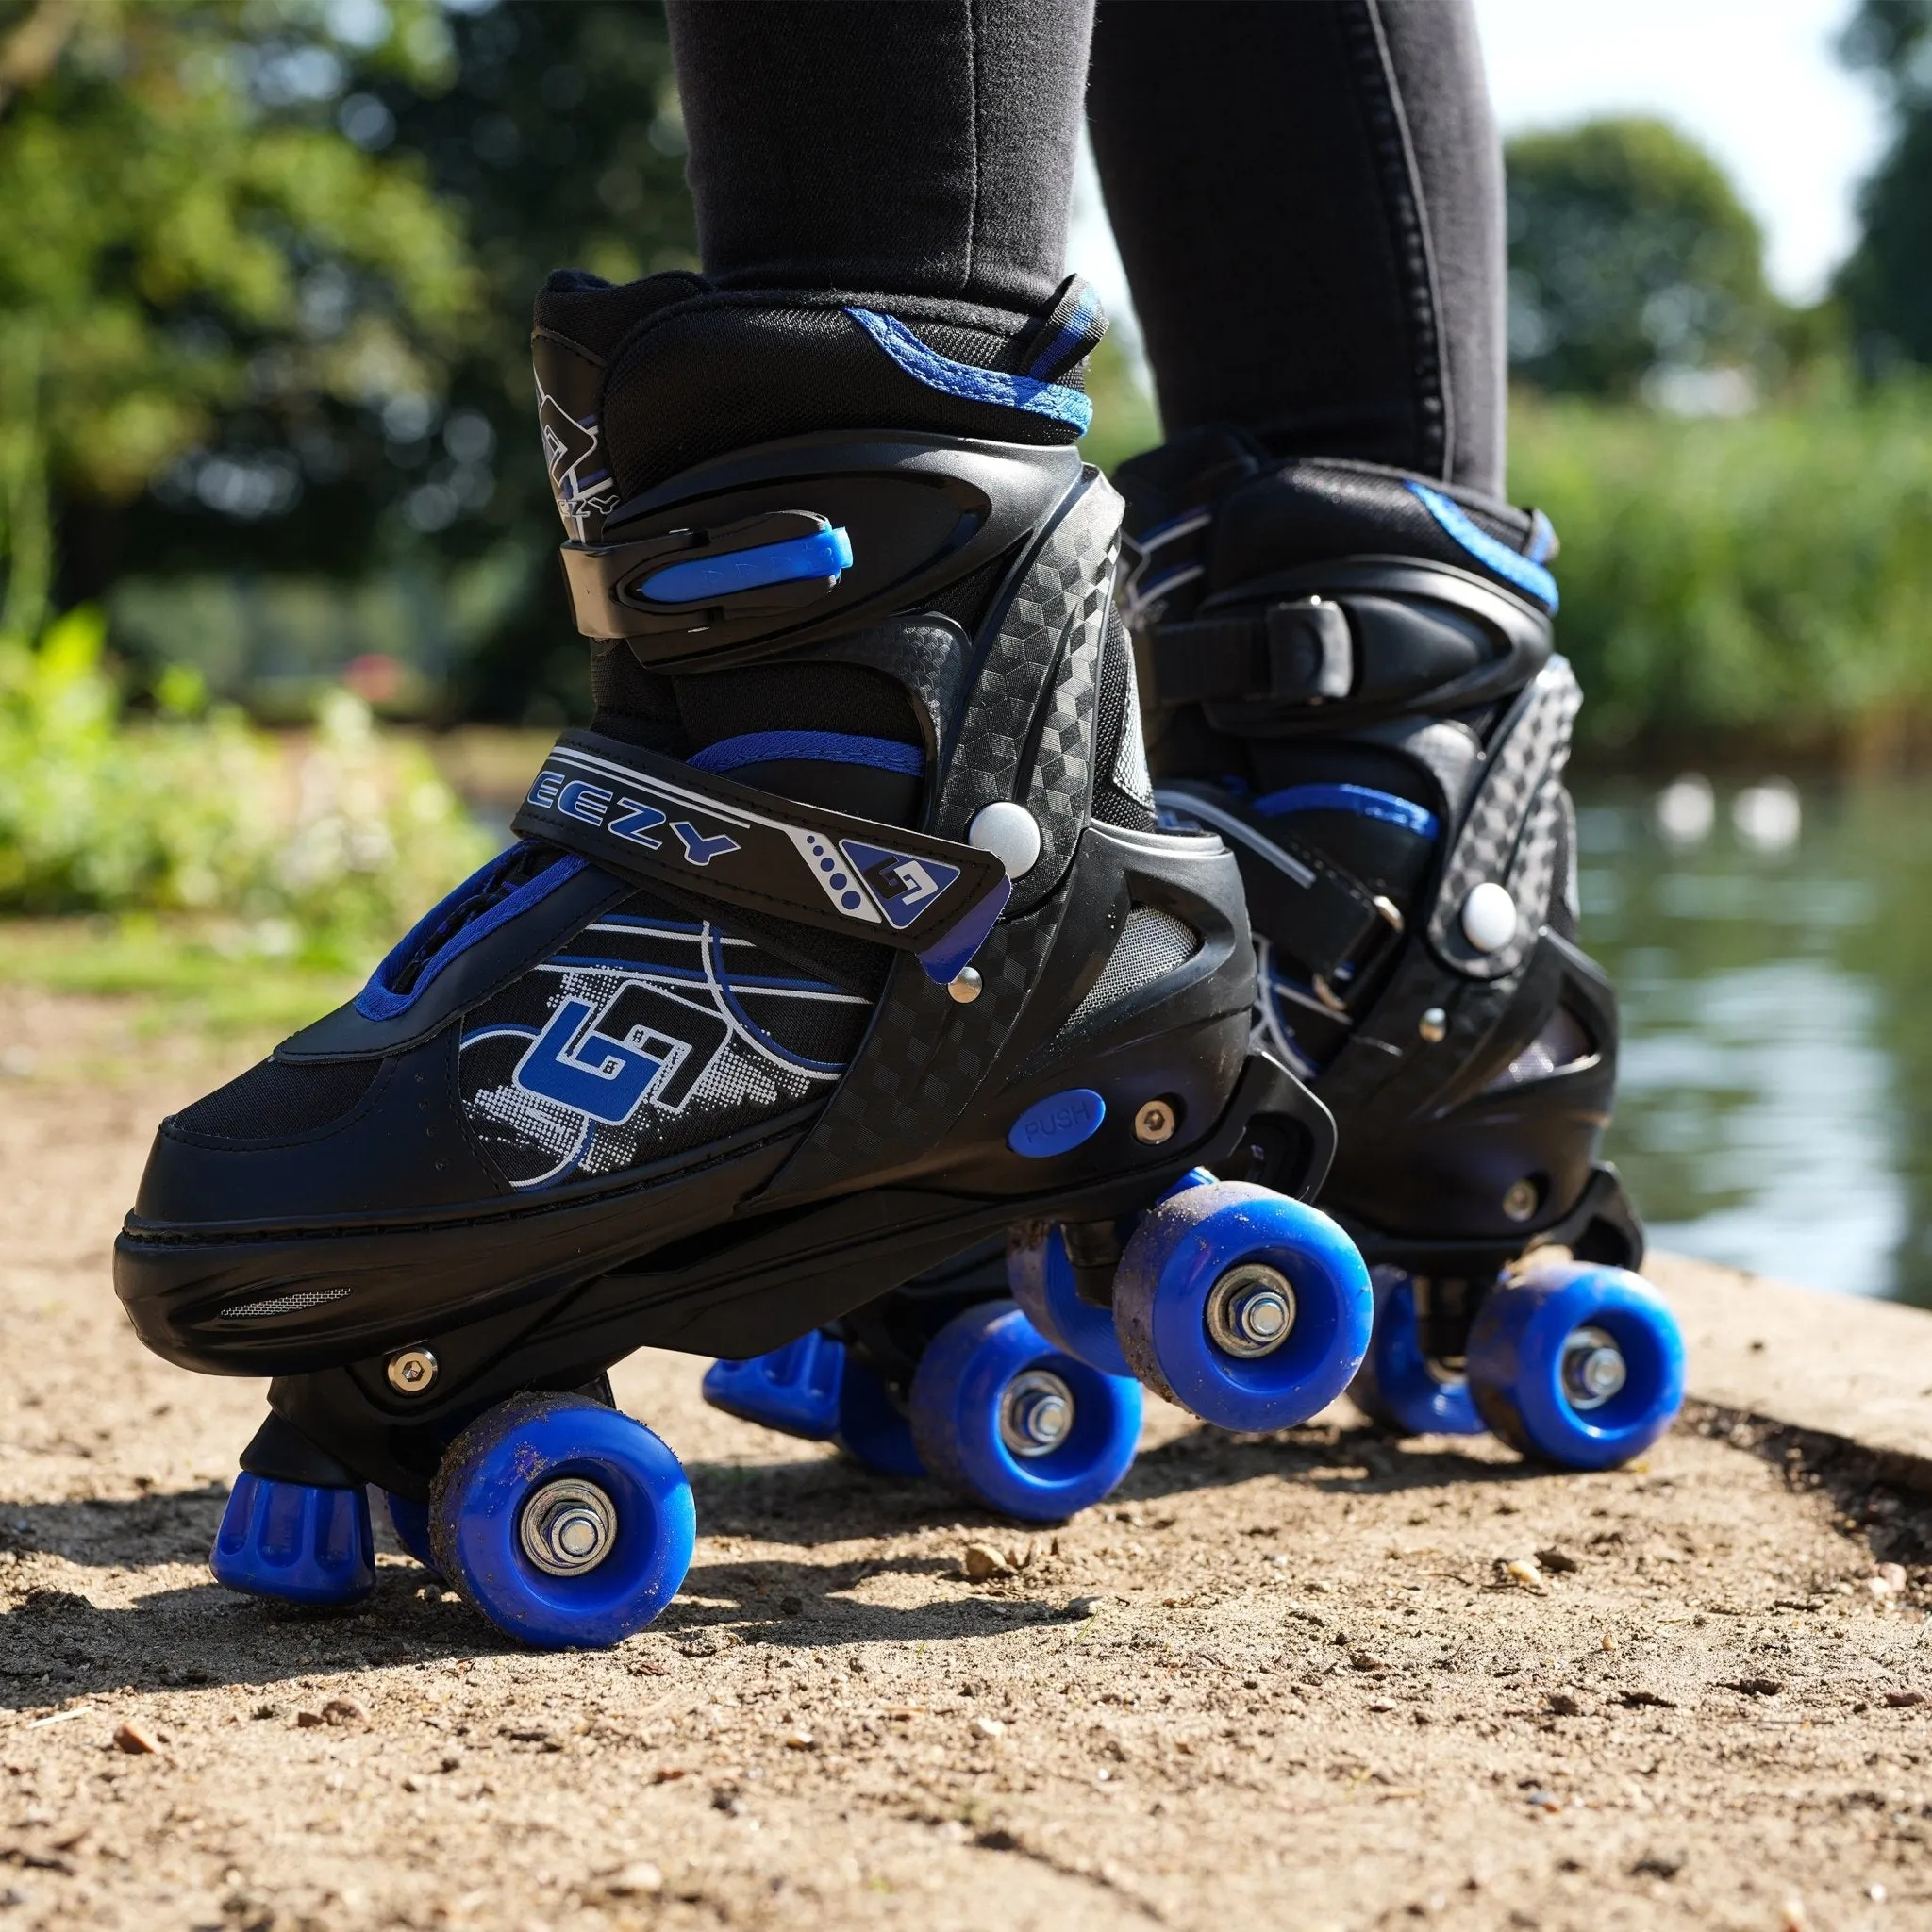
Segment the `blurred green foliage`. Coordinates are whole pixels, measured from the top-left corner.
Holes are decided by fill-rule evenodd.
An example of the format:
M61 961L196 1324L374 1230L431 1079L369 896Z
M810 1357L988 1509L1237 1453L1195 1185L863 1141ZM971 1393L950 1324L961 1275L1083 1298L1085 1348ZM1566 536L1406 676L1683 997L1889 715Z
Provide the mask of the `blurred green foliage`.
M560 720L582 711L588 671L554 564L558 533L537 448L526 337L531 298L552 268L583 265L614 279L696 263L693 218L682 176L684 142L661 8L631 0L502 0L495 6L417 0L174 0L174 12L239 22L228 69L257 126L298 130L342 171L415 183L462 244L464 314L402 374L358 395L301 391L299 410L251 377L131 502L77 490L62 496L58 603L105 602L117 645L150 665L189 653L221 687L272 716L288 714L358 656L382 655L395 665L369 692L401 713ZM312 357L347 356L366 320L368 282L330 258L305 269L298 335ZM420 42L437 58L410 62L394 50Z
M62 616L35 646L0 636L0 913L148 910L227 915L241 952L329 968L366 963L492 848L414 741L374 731L366 706L343 691L325 704L313 733L297 740L261 732L231 706L208 709L194 675L177 669L160 680L156 716L129 721L102 661L102 619L85 608Z
M1132 456L1159 442L1161 432L1158 408L1150 388L1115 333L1103 338L1090 362L1086 379L1088 395L1093 406L1093 422L1080 447L1086 459L1109 472Z
M1608 117L1565 130L1519 135L1507 144L1510 358L1517 375L1546 391L1630 399L1653 371L1764 366L1775 341L1782 309L1763 278L1763 236L1720 165L1698 144L1665 123L1642 117Z
M29 634L42 620L54 568L51 495L124 504L205 446L222 419L238 411L275 423L285 447L314 431L325 410L377 408L439 385L437 361L474 308L474 284L458 210L435 195L418 160L367 154L337 133L316 106L356 60L412 86L434 86L449 58L447 39L432 0L395 0L367 45L351 45L343 25L355 10L308 0L0 0L0 530L7 629ZM296 485L292 465L259 449L209 474L233 508L284 507Z
M1725 741L1878 760L1903 752L1932 712L1932 387L1904 381L1872 392L1832 392L1731 420L1688 420L1582 402L1518 398L1512 415L1510 493L1547 510L1559 533L1560 647L1576 662L1586 693L1579 741L1597 750L1695 751L1707 758Z
M363 141L387 139L375 108L393 117L389 153L417 155L439 192L461 210L482 279L477 332L451 377L445 403L415 441L392 438L385 455L411 476L403 519L412 544L446 570L455 598L471 600L449 641L449 708L453 714L558 723L585 715L589 660L562 596L555 552L561 536L537 442L527 323L535 292L551 270L575 265L620 282L670 268L697 269L694 215L683 176L685 142L661 7L635 0L503 0L449 14L453 67L448 87L427 92L399 74L383 76L341 117ZM501 461L482 460L490 484L456 442L481 443L480 424Z
M1838 277L1838 291L1849 312L1866 365L1882 373L1901 360L1932 365L1932 0L1862 0L1840 42L1849 63L1871 74L1886 97L1892 123L1892 142L1860 194L1861 237Z
M298 722L346 675L367 701L403 715L552 722L582 714L587 666L555 581L556 527L533 442L524 315L544 274L571 262L617 279L696 261L682 133L661 8L624 0L0 0L0 555L11 636L32 635L46 601L102 607L142 704L180 658L258 717ZM1517 375L1547 394L1618 399L1623 410L1528 399L1518 408L1516 491L1550 508L1564 533L1565 642L1590 674L1586 741L1611 749L1688 731L1860 743L1924 708L1926 402L1910 387L1860 395L1832 377L1831 314L1796 321L1765 291L1758 232L1713 160L1658 123L1615 120L1510 143L1511 270ZM150 852L112 889L50 864L47 825L15 815L0 844L39 855L0 904L189 903L193 868ZM1851 51L1886 78L1904 123L1932 114L1932 0L1863 0ZM1155 407L1113 341L1094 358L1090 457L1108 467L1158 438ZM1743 408L1752 391L1665 393L1656 378L1739 367L1776 402L1740 422L1675 422L1637 404ZM1863 259L1892 247L1890 289L1932 288L1932 244L1886 242L1877 184ZM13 644L5 696L12 729L66 659ZM100 733L147 746L187 724L113 724L108 676L92 664ZM210 713L208 744L252 743L238 718ZM1895 170L1911 221L1932 204Z

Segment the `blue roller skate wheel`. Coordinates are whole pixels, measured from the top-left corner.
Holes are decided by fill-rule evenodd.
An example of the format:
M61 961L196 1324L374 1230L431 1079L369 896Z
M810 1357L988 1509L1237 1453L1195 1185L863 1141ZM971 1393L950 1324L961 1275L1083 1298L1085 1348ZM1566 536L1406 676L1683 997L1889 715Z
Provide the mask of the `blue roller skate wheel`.
M1486 1428L1464 1376L1450 1376L1431 1363L1422 1349L1412 1282L1405 1272L1389 1266L1371 1270L1374 1299L1374 1327L1367 1353L1347 1392L1372 1421L1407 1434L1480 1434Z
M415 1502L397 1493L372 1485L372 1506L376 1496L381 1498L392 1529L407 1552L425 1569L435 1574L437 1566L430 1548L429 1511L427 1504Z
M1599 1470L1619 1466L1640 1454L1668 1429L1680 1408L1684 1391L1684 1350L1676 1320L1650 1285L1627 1270L1567 1261L1534 1270L1519 1282L1498 1286L1485 1296L1470 1333L1467 1373L1475 1406L1490 1428L1523 1453L1575 1469Z
M841 1343L815 1330L776 1350L741 1361L716 1360L703 1376L702 1392L707 1404L742 1419L805 1440L829 1440L840 1425L841 1384L845 1352Z
M1018 1307L1004 1298L977 1305L951 1320L930 1342L914 1374L910 1400L912 1436L924 1465L936 1478L1004 1513L1026 1521L1058 1521L1103 1499L1127 1473L1137 1450L1141 1416L1141 1391L1133 1380L1108 1375L1042 1337Z
M863 1359L845 1350L836 1440L840 1446L876 1474L904 1478L921 1478L927 1473L915 1443L909 1418L894 1400L885 1380Z
M1126 1378L1133 1374L1115 1335L1112 1309L1092 1305L1079 1298L1061 1227L1052 1224L1034 1224L1013 1233L1007 1252L1007 1275L1013 1298L1043 1339L1105 1374Z
M1353 1242L1329 1216L1248 1182L1216 1182L1176 1191L1149 1212L1127 1244L1114 1285L1114 1318L1124 1355L1147 1385L1206 1420L1228 1428L1260 1432L1291 1425L1314 1416L1346 1388L1369 1348L1374 1299L1367 1269Z
M293 1603L321 1606L349 1603L369 1594L375 1584L374 1546L368 1499L363 1488L331 1488L275 1480L245 1473L237 1476L208 1561L213 1576L226 1587L251 1594Z
M689 1483L676 1457L650 1429L615 1409L574 1394L525 1394L502 1402L468 1427L447 1452L434 1486L429 1512L431 1547L438 1570L501 1629L534 1646L608 1647L650 1623L672 1599L689 1569L695 1539L694 1507Z

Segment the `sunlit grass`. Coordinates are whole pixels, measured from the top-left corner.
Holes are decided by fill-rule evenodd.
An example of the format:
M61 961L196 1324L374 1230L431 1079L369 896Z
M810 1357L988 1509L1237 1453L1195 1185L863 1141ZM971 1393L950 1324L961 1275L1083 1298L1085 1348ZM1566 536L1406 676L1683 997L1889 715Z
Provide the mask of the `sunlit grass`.
M0 985L131 1001L135 1029L142 1035L192 1033L219 1041L259 1035L280 1037L329 1011L353 995L366 974L296 952L287 929L187 917L96 916L0 922Z

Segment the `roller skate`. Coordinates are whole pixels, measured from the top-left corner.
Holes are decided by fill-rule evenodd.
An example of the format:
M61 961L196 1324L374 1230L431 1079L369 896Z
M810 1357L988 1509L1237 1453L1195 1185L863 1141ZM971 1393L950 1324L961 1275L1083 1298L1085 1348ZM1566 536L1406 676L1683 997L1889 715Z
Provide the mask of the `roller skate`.
M1682 1345L1674 1318L1640 1275L1644 1236L1614 1171L1596 1158L1614 1097L1618 1037L1615 994L1578 944L1574 813L1562 781L1579 688L1552 643L1555 537L1543 516L1365 462L1274 458L1239 432L1207 428L1123 466L1129 535L1122 598L1151 698L1150 751L1165 825L1220 832L1237 851L1258 947L1255 1043L1308 1080L1337 1118L1340 1149L1320 1198L1373 1265L1374 1335L1351 1395L1374 1419L1401 1431L1495 1432L1523 1452L1579 1469L1610 1467L1636 1456L1668 1427L1683 1398Z
M1078 372L1101 325L1077 282L1045 317L811 293L727 294L679 273L619 288L566 272L539 295L534 343L542 441L565 530L564 579L592 656L593 725L560 736L514 820L518 842L423 917L350 1003L281 1044L269 1060L163 1123L115 1254L116 1291L147 1345L188 1369L271 1377L269 1418L247 1447L210 1561L221 1582L268 1598L342 1604L372 1589L371 1485L407 1542L502 1629L537 1645L610 1644L652 1620L678 1588L693 1549L693 1498L672 1450L611 1404L607 1368L644 1345L741 1359L793 1348L801 1391L822 1390L820 1331L1015 1224L1125 1225L1205 1166L1229 1181L1192 1191L1259 1224L1320 1179L1334 1124L1303 1083L1248 1043L1255 964L1237 861L1219 834L1157 823L1112 587L1121 503L1073 445L1089 418ZM972 1295L895 1330L881 1381L911 1361L937 1396L911 1422L921 1460L971 1490L1023 1474L1029 1506L1071 1507L1132 1454L1134 1395L1058 1351L1003 1294ZM1253 1293L1224 1294L1214 1241L1179 1236L1172 1284L1238 1324ZM1356 1325L1333 1351L1344 1380L1367 1339L1368 1275L1350 1253ZM863 1372L841 1380L842 1427L865 1441Z

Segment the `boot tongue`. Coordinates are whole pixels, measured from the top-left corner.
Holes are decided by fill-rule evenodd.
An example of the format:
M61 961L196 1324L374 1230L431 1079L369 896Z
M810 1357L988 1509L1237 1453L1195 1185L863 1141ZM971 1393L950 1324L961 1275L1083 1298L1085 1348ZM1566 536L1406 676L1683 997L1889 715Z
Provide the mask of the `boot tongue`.
M540 291L535 304L532 346L542 448L557 506L569 537L579 542L596 541L607 518L619 497L602 430L603 395L609 359L633 327L669 306L710 291L703 276L675 271L619 287L580 269L554 272Z
M1255 440L1230 425L1215 425L1191 430L1118 466L1113 478L1126 501L1129 538L1140 537L1194 509L1213 507L1228 491L1269 466L1266 454Z

